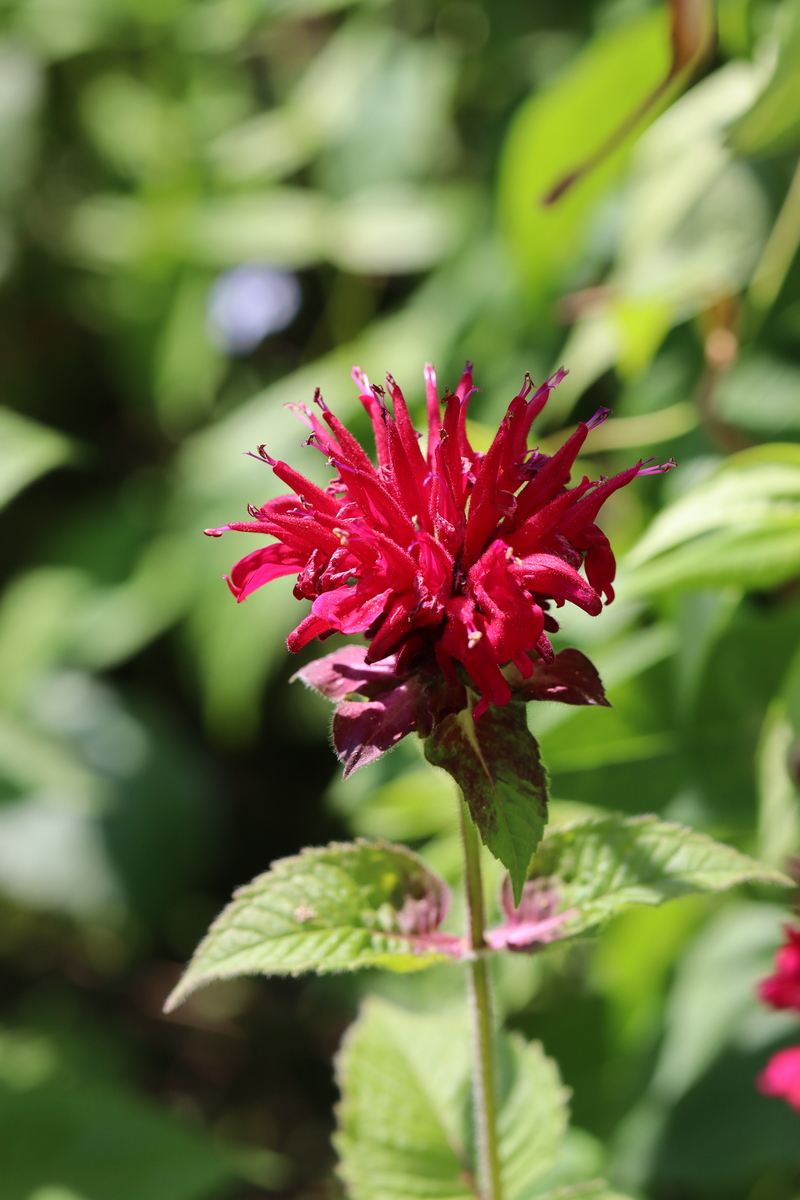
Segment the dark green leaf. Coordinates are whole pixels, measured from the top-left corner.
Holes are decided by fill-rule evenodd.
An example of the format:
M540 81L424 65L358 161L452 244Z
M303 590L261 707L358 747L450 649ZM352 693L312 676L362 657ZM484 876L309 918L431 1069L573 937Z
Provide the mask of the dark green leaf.
M52 429L23 417L6 408L0 408L0 507L39 476L69 460L73 453L70 443L63 435Z
M160 1111L111 1084L69 1080L49 1080L37 1086L21 1088L0 1085L0 1119L3 1131L0 1159L3 1200L27 1200L51 1187L54 1197L61 1194L95 1200L209 1200L229 1195L237 1173L225 1156L192 1130L182 1126Z
M451 774L461 789L473 820L486 846L509 871L517 901L521 893L531 855L540 842L547 819L547 776L540 760L537 742L528 730L524 705L512 703L500 708L493 706L475 722L468 711L449 716L439 723L424 744L426 756L430 762Z

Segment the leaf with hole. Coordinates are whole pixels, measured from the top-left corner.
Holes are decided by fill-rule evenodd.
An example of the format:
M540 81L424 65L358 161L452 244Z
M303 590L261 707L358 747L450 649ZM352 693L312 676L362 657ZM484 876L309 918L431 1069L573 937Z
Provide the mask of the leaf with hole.
M502 902L508 919L503 926L490 932L487 939L492 947L531 948L596 929L602 923L635 904L655 905L693 893L718 892L749 881L791 888L793 882L775 867L753 859L690 828L653 817L611 814L554 829L533 857L520 903L515 903L509 880L503 885Z
M436 932L450 901L447 887L414 854L403 848L384 843L356 842L305 849L300 855L275 862L270 870L237 891L198 947L182 979L166 1003L171 1012L197 988L215 980L255 974L296 975L305 972L330 973L375 965L399 972L417 970L445 960L448 953L460 954L460 939Z

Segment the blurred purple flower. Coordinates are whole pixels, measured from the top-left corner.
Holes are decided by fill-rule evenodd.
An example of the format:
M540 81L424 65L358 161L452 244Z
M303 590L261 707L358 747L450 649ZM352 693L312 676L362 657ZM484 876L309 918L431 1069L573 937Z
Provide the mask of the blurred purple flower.
M263 338L288 326L297 314L301 303L301 290L297 278L293 273L263 264L252 263L240 266L222 273L212 285L208 304L207 327L211 340L221 351L234 356L245 355L254 349Z

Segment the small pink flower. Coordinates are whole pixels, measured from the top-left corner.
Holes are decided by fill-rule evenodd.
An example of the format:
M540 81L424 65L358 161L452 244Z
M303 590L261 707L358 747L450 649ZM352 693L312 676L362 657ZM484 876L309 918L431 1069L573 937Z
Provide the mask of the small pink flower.
M474 451L467 436L466 415L474 387L469 362L454 394L446 393L441 410L433 367L425 367L428 424L426 448L422 449L399 386L387 376L391 412L383 389L372 385L357 367L352 373L374 429L377 464L316 394L321 416L302 405L295 410L311 431L309 439L326 457L335 475L323 490L259 447L259 455L292 492L250 510L251 520L205 531L215 537L231 529L274 537L234 565L227 582L238 602L278 576L296 574L295 596L311 601L311 610L287 639L290 651L299 651L310 641L336 632L367 637L366 665L389 660L394 678L430 673L456 684L458 664L481 696L473 712L477 719L491 704L506 705L513 695L503 667L513 664L523 681L532 678L536 661L552 665L555 656L547 634L559 628L549 609L569 601L594 616L614 597L615 560L606 537L595 521L607 497L639 475L663 471L674 464L637 464L611 478L567 487L572 466L591 428L609 415L604 409L578 428L552 457L527 448L528 432L565 372L559 371L535 391L529 376L513 400L487 453Z
M773 1056L757 1079L757 1085L762 1094L783 1098L800 1113L800 1045L779 1051Z
M759 985L759 993L763 1001L779 1009L794 1009L800 1012L800 930L786 926L785 932L787 940L777 953L775 959L776 972Z

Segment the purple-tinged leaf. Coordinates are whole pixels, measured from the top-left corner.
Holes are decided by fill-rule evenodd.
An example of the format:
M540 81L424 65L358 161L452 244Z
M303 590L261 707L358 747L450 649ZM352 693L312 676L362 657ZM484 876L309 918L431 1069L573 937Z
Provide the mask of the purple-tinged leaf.
M721 891L741 883L754 881L792 887L792 881L777 869L753 859L690 828L649 816L606 814L551 830L531 860L527 879L516 907L511 879L504 882L500 898L508 920L486 935L491 948L535 949L549 942L590 932L634 904L656 905L688 894Z
M602 682L595 666L582 652L574 648L567 648L556 655L552 664L540 659L534 663L533 675L515 690L515 698L524 701L543 700L555 701L571 705L610 706L605 694Z
M438 931L449 904L448 886L408 849L387 843L360 841L303 850L300 855L273 863L271 869L240 889L209 930L166 1006L171 1011L197 988L217 979L259 974L294 975L308 971L325 973L377 966L400 972L418 970L449 958L461 958L465 951L462 939Z
M493 706L475 722L470 711L451 715L439 722L425 742L425 754L429 761L447 771L461 788L472 818L486 846L509 869L515 898L520 899L531 856L540 842L547 819L547 790L546 775L539 757L538 744L527 728L525 709L521 704L511 703L503 707Z
M395 746L402 738L415 731L426 736L432 725L428 692L417 674L399 678L395 673L396 659L393 655L374 664L365 663L366 646L347 645L329 655L313 661L296 673L293 679L299 679L337 705L333 718L332 735L335 750L344 767L345 779L358 767L367 765Z
M391 749L405 736L416 731L424 723L427 710L425 691L417 678L411 677L404 681L398 681L393 678L390 686L381 691L375 690L375 697L369 700L345 699L338 704L333 717L332 734L335 750L344 766L344 779L357 768L369 764Z
M395 655L388 657L375 664L365 664L366 645L351 644L342 647L332 653L312 661L295 673L292 682L298 679L334 703L338 703L350 694L357 693L371 698L376 691L382 691L398 682L394 673L396 661Z
M503 925L488 932L485 938L493 950L503 948L533 950L563 936L564 921L578 912L575 908L559 912L559 880L549 877L531 879L525 883L519 905L515 907L510 879L506 876L501 887L501 903L507 919Z

